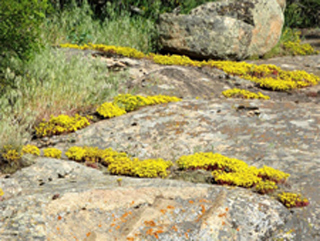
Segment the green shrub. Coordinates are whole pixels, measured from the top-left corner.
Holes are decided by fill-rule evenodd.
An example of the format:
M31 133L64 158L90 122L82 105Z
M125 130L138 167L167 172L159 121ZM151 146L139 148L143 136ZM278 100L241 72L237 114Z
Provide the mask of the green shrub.
M286 27L295 28L318 27L320 23L320 0L288 0L287 2L287 6L285 12L285 25Z
M9 1L1 1L0 14L0 30L1 34L0 41L0 52L2 56L8 54L17 54L21 59L29 58L33 52L39 50L41 41L40 40L40 27L46 16L46 12L50 9L47 0L11 0Z

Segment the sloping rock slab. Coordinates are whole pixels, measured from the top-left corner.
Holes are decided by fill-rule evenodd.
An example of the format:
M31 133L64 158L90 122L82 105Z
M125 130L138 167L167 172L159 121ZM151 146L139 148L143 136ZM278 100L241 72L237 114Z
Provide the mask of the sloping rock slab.
M320 126L320 108L317 104L307 103L300 105L290 102L281 102L250 100L227 100L223 102L216 100L187 100L180 102L147 107L113 119L101 121L87 128L66 136L71 143L58 143L56 147L65 151L71 146L96 146L102 149L110 147L118 151L124 151L140 158L162 158L174 161L181 156L201 151L212 151L243 160L249 164L259 167L266 165L282 170L291 174L291 184L293 192L302 192L311 202L310 206L304 209L295 209L303 217L309 220L310 226L315 228L312 233L319 238L320 195L318 191L320 179L320 152L319 148Z
M307 228L307 223L298 219L277 201L271 200L266 196L258 195L244 189L188 183L170 180L150 179L136 179L123 177L120 188L117 183L117 177L104 175L98 170L87 168L77 163L46 158L38 158L35 164L16 173L5 179L0 179L1 185L6 193L4 201L0 202L0 241L22 240L160 240L270 240L274 238L286 238L286 240L307 240L305 235L296 235L296 231Z

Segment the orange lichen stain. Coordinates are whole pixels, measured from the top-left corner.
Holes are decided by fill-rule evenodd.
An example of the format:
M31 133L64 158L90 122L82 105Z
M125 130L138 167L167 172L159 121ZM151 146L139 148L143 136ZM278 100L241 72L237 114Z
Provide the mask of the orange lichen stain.
M152 221L144 221L144 224L147 226L151 227L155 227L156 226L155 222L151 220Z
M100 224L97 226L100 228L103 226Z
M226 217L226 213L222 213L217 216L221 218L222 217Z
M114 227L116 225L113 223L109 226Z
M175 133L177 135L183 133L183 130L179 129L180 130L176 130Z
M127 237L127 241L134 241L134 238L132 237Z
M160 234L165 232L162 230L157 230L155 233Z
M112 232L111 228L110 230L109 228L109 232Z
M169 205L168 204L167 209L174 209L174 206Z
M167 211L163 209L162 209L159 211L163 214L166 214Z
M204 214L206 210L204 205L202 203L201 206L201 214L197 216L199 217L196 219L196 222L199 222L201 218Z
M172 226L172 229L177 232L178 230L176 226L174 226L176 225Z
M58 216L58 220L61 220L63 218L60 216Z
M200 199L199 202L202 203L203 202L204 203L208 203L209 201L205 199Z
M201 212L204 213L205 213L206 210L204 205L202 203L201 206Z
M225 207L226 212L230 211L229 210L228 206L226 209Z
M56 228L58 232L60 229L59 227Z
M225 225L225 223L226 222L222 221L222 225Z
M188 238L189 238L189 237L188 233L185 233L185 237Z
M113 213L112 215L113 219L115 216Z
M125 213L120 217L122 218L120 218L122 222L126 222L127 221L126 218L127 217L133 213L130 211Z
M239 226L236 230L239 231L240 231L240 230Z
M116 228L117 230L120 229L120 225L119 224Z
M157 233L153 233L153 234L157 240L158 238L159 240L159 237Z
M132 200L131 205L134 205L135 202L133 201Z
M189 200L189 203L192 204L195 202L193 200Z
M147 230L146 233L148 235L152 235L153 233L153 229L151 228Z
M88 232L86 235L88 238L91 234L91 232Z

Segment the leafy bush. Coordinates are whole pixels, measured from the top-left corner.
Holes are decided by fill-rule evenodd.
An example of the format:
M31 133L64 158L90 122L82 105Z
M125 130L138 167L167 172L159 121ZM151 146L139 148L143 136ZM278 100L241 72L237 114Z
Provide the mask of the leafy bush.
M285 26L293 28L301 28L319 26L320 22L320 0L288 0L287 2L287 6L285 12Z
M14 54L18 55L21 59L29 58L33 52L39 50L40 36L40 27L46 16L46 12L50 9L47 0L11 0L9 1L1 1L0 16L0 30L1 34L0 41L0 51L1 55Z

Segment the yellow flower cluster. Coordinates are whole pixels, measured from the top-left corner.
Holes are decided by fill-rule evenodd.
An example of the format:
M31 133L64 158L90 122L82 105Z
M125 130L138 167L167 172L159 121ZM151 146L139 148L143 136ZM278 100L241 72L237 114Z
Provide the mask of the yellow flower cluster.
M150 58L156 63L164 65L172 65L195 66L199 67L208 66L220 69L231 75L236 75L254 82L257 83L260 87L269 89L282 91L314 85L320 82L320 77L307 73L304 71L285 71L280 68L273 65L256 65L243 62L223 61L194 61L187 57L178 55L166 56L152 53L145 55L141 52L128 48L92 44L81 46L69 44L64 44L60 47L76 48L79 49L93 49L108 52L114 52L128 57L141 58ZM309 51L309 47L304 47L304 51ZM287 44L289 47L290 43Z
M107 169L113 174L120 175L124 175L145 178L143 177L149 178L158 177L165 178L168 174L167 169L173 165L171 161L166 161L160 158L156 159L140 160L137 158L130 159L129 157L122 157L116 158L111 163Z
M296 41L289 41L284 43L283 45L285 49L289 51L292 55L305 55L318 54L319 52L320 51L315 51L313 47L309 44L301 44L301 40L300 39Z
M77 114L76 113L75 117L71 117L67 115L60 115L56 117L52 116L48 122L44 121L40 123L38 127L34 128L36 129L36 133L37 135L42 137L47 136L58 135L64 133L68 133L73 132L90 125L90 121L87 119L91 117L83 117Z
M292 36L291 40L286 41L283 43L283 47L293 55L305 55L318 54L319 52L320 51L315 51L313 47L309 44L301 44L301 38L300 40L301 33L300 31L296 31L289 29L287 29L283 34L283 35L287 35L288 34Z
M271 98L270 97L262 94L263 93L259 92L257 94L253 92L251 92L247 90L235 88L233 89L231 89L223 91L222 93L225 97L230 98L237 98L254 99L263 99L267 100Z
M259 193L264 194L272 193L274 190L278 189L278 187L275 182L268 180L264 180L266 181L261 181L255 186L255 190Z
M80 147L74 146L69 148L67 152L65 152L65 155L71 160L77 161L78 162L82 162L97 163L99 162L107 166L110 162L110 160L109 159L115 156L128 156L124 153L119 153L115 151L114 151L110 148L103 150L100 149L96 147L90 147L84 146L86 147Z
M192 155L182 156L176 162L179 168L185 170L191 170L204 169L210 171L216 170L220 170L230 172L236 172L249 166L243 161L233 158L229 158L218 153L214 153L210 152L206 153L199 152L201 153L196 153Z
M101 44L94 44L90 43L82 46L81 46L74 44L61 44L60 47L65 48L72 48L84 50L86 49L102 51L102 52L120 55L127 57L140 58L142 58L146 56L141 52L135 49L129 47L125 47L109 46Z
M10 163L16 163L20 160L22 156L20 152L16 150L13 146L9 145L5 145L0 153L3 158Z
M164 103L181 101L181 99L173 96L158 95L156 96L149 96L145 97L140 95L136 95L136 96L129 94L121 94L114 98L113 104L118 106L121 108L125 109L125 111L132 111L144 106L151 105L160 104Z
M65 155L71 160L78 161L78 162L82 162L84 157L86 153L86 152L82 147L72 146L74 147L70 147L66 153L65 151Z
M176 102L182 100L178 98L173 96L158 95L156 96L149 96L145 97L140 95L122 94L121 94L116 97L115 97L113 103L107 102L98 107L96 111L100 115L106 118L109 118L122 115L130 111L132 111L144 106L172 102Z
M108 170L109 170L111 174L121 175L125 175L137 177L160 177L165 178L168 174L167 169L173 165L171 161L166 161L162 159L158 159L140 160L136 158L131 159L126 153L120 153L115 151L110 148L103 150L97 148L91 147L71 147L65 154L69 159L77 161L83 161L94 163L99 162L104 165L108 166Z
M259 169L253 166L249 166L248 164L243 161L234 158L230 158L222 155L218 153L194 153L196 154L181 157L177 160L177 164L179 168L185 170L189 170L204 169L209 171L213 171L212 174L214 179L218 184L222 184L233 185L247 188L256 187L257 192L264 193L271 192L277 188L276 184L285 182L290 175L281 171L265 166L263 168Z
M241 187L249 188L255 186L257 184L263 180L260 178L253 172L248 171L248 172L243 171L235 172L224 172L220 170L216 170L212 172L212 174L216 182L221 185L233 185Z
M258 176L264 179L268 179L275 182L276 183L284 183L290 175L290 174L282 172L283 171L277 170L267 166L263 166L263 168L260 168L258 171Z
M46 157L50 157L60 159L61 157L62 151L58 149L54 148L47 148L42 152L44 152L44 156Z
M106 166L110 165L115 159L120 158L121 158L129 156L127 154L123 152L119 152L115 151L111 148L108 148L102 151L104 152L101 155L101 159L102 157L101 163L105 165Z
M253 166L249 166L248 164L241 160L224 156L218 153L204 153L200 152L192 155L182 156L178 159L176 163L181 170L191 170L204 169L212 172L212 175L216 183L223 185L231 185L248 188L255 188L256 191L262 194L266 194L271 193L278 188L277 183L284 183L290 175L281 171L265 166L259 169ZM148 178L159 177L163 178L167 177L169 173L168 169L173 166L173 162L160 159L153 159L141 160L137 158L130 158L126 153L114 151L111 147L103 150L96 147L82 147L72 146L64 154L70 159L78 162L95 163L100 163L108 167L109 173L117 175L123 175L144 178ZM288 193L284 193L278 195L279 200L288 208L306 206L310 203L306 198L302 198L300 194ZM16 162L21 158L21 154L10 146L5 146L4 150L1 154L7 160ZM53 148L46 148L44 151L44 157L61 158L62 153L59 149ZM40 155L39 149L32 145L27 145L23 147L22 152Z
M114 104L109 102L105 102L97 108L96 112L101 116L105 118L110 118L123 115L124 114L126 114L126 111L123 109Z
M137 109L142 106L173 102L182 100L173 96L167 96L163 95L151 96L146 97L138 95L135 96L130 94L121 94L114 98L113 103L107 102L98 107L96 111L100 115L106 118L116 117L124 114L128 111L132 111ZM64 133L68 133L76 131L90 125L89 119L91 119L91 116L83 117L77 114L76 113L75 117L71 117L67 115L60 115L56 117L52 116L50 120L47 123L44 119L36 128L36 134L41 137L47 136L58 135Z
M26 153L35 155L40 156L40 152L39 148L33 145L26 145L24 146L23 146L22 150L22 154L26 154Z
M172 65L191 66L195 66L199 67L207 65L207 62L205 61L202 62L196 61L191 60L190 58L186 56L174 55L165 55L153 54L149 54L149 55L153 60L156 63L163 65Z
M274 65L256 65L243 62L221 61L208 61L209 65L217 68L222 70L227 73L232 75L236 75L256 83L263 88L282 91L305 87L315 85L320 81L320 77L308 73L304 71L285 71L278 67Z
M308 205L309 203L308 199L301 196L301 194L297 194L293 193L284 192L280 194L278 194L279 201L280 200L286 207L290 208L295 207L303 207Z

